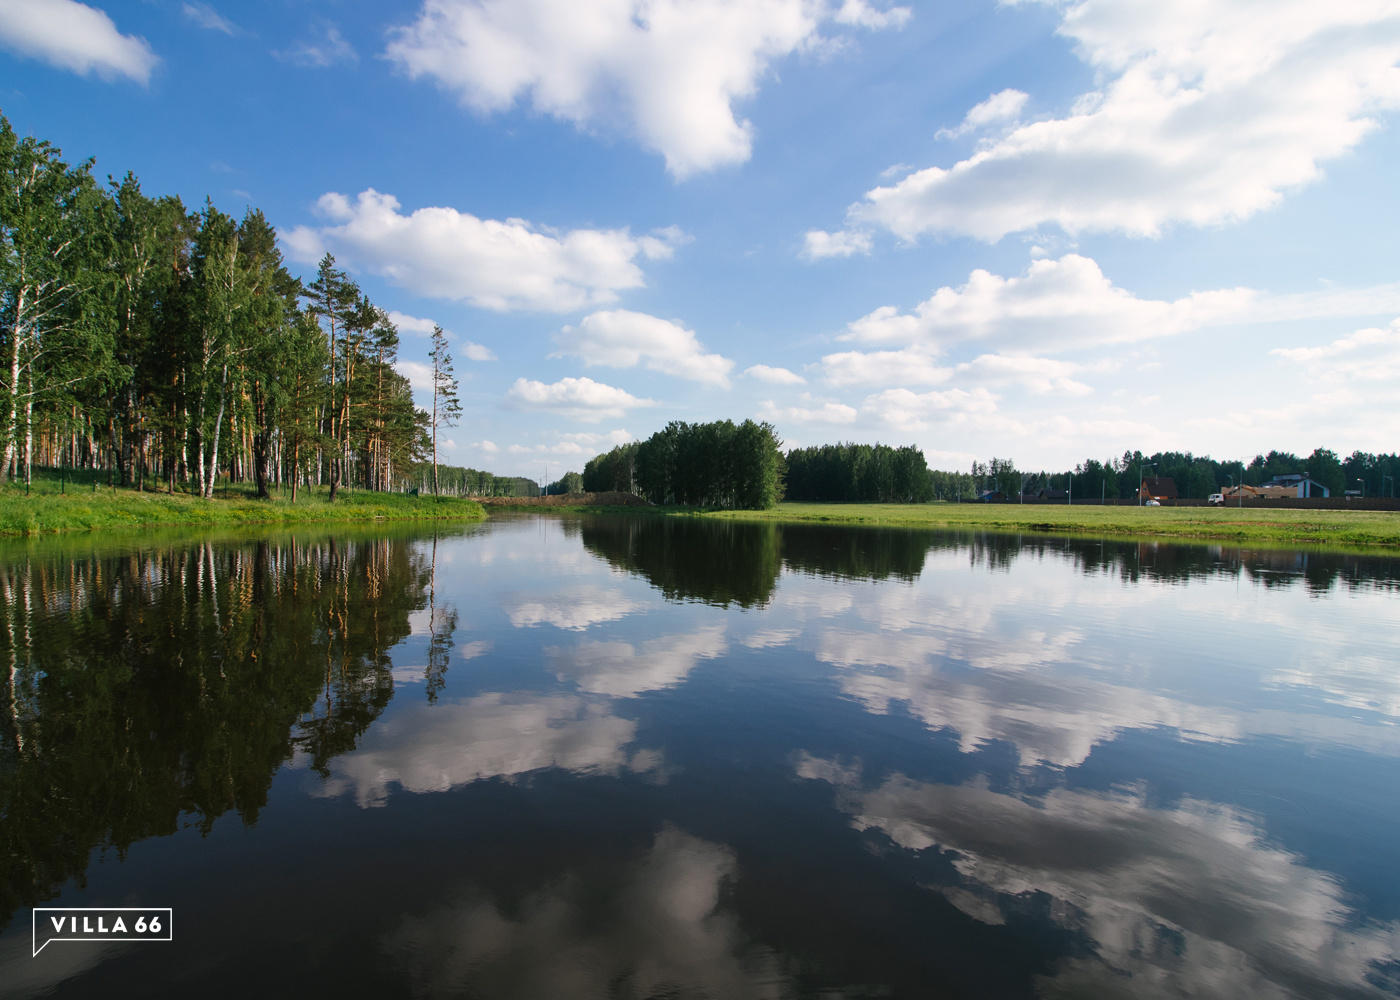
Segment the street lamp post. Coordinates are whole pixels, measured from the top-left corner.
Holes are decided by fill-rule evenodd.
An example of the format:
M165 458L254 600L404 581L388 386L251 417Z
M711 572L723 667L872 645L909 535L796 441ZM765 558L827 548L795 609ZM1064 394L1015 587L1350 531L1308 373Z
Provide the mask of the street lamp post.
M1145 473L1144 471L1145 467L1150 465L1155 471L1156 463L1142 463L1140 466L1140 475L1139 506L1143 506L1143 486Z
M1364 489L1365 487L1365 483L1363 478L1358 477L1354 480L1362 485L1361 498L1364 499L1365 495Z
M1384 489L1384 484L1386 480L1391 480L1392 496L1393 500L1395 496L1395 480L1393 476L1382 475L1382 487L1381 494L1383 497Z

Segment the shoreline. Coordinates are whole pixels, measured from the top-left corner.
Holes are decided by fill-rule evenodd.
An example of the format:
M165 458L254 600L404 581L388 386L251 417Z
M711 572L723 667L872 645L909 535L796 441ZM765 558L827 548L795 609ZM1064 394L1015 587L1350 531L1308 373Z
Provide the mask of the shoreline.
M326 500L327 488L304 490L293 505L286 494L258 500L250 491L235 486L230 495L207 500L187 494L100 488L93 493L87 485L77 485L61 494L47 482L27 496L12 484L0 492L0 536L10 538L75 532L142 528L271 526L337 522L370 523L377 521L483 520L487 513L481 505L466 498L439 498L358 490L340 490L334 505Z

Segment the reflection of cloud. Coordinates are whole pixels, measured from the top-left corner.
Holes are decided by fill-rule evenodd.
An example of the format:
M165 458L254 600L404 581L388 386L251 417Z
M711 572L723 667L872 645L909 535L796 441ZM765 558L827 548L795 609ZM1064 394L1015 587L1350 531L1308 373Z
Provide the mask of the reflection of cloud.
M594 588L575 588L547 594L532 594L516 593L502 595L501 601L513 625L519 629L548 623L562 629L582 631L594 624L617 620L643 607L641 603L627 598L618 590L605 591Z
M699 659L708 659L723 655L726 649L723 626L713 626L689 634L659 638L645 642L638 647L622 642L586 642L570 648L552 648L547 651L560 679L572 679L585 691L617 697L631 697L645 691L658 690L678 683L686 677Z
M832 763L804 756L796 765L800 776L836 781L856 827L881 830L903 848L949 850L965 884L939 890L972 918L998 924L1029 892L1051 895L1050 919L1094 940L1093 957L1068 958L1042 989L1049 994L1115 997L1217 996L1284 997L1375 993L1366 979L1372 963L1388 961L1400 944L1400 925L1358 926L1340 885L1331 876L1306 866L1300 857L1266 843L1251 817L1227 807L1187 799L1173 809L1153 808L1137 797L1056 790L1034 803L981 788L919 783L897 773L873 791L863 791Z
M105 944L89 940L77 947L64 943L46 945L38 958L32 955L32 942L29 936L15 936L0 943L0 968L4 975L5 995L13 1000L25 1000L32 997L52 996L58 985L130 950L130 944L122 943Z
M796 629L768 629L754 634L742 640L743 645L754 649L758 649L788 644L801 633Z
M726 848L667 827L644 857L624 869L614 884L600 886L592 872L588 883L573 875L530 896L507 914L492 901L478 897L419 919L407 918L385 944L409 966L416 995L429 997L468 994L474 997L687 997L774 998L790 995L772 951L747 943L733 916L719 909L720 885L738 874L733 854Z
M353 790L361 807L384 804L390 784L412 792L444 791L473 781L498 777L509 778L551 766L584 773L616 774L627 768L645 769L655 764L655 754L639 753L630 758L624 748L635 739L636 723L607 714L606 708L577 696L492 693L459 702L411 705L382 720L368 732L358 749L337 759L325 791L329 796Z

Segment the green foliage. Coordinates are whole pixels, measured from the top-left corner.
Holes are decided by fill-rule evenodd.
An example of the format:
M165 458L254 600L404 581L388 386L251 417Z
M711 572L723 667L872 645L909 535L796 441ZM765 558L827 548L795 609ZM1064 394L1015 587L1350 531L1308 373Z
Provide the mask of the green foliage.
M638 487L636 465L640 442L632 442L615 447L606 454L597 456L587 462L582 475L582 488L584 492L618 492L637 493Z
M575 494L584 492L583 477L579 472L570 471L565 473L557 480L549 484L545 491L547 495L560 495Z
M787 476L786 498L794 500L923 503L933 498L934 489L922 450L914 446L896 447L847 443L795 450L786 454Z
M728 420L704 424L673 422L638 446L635 462L636 480L640 493L653 503L729 509L763 509L773 506L783 494L783 460L776 432L770 424L748 420L739 426Z

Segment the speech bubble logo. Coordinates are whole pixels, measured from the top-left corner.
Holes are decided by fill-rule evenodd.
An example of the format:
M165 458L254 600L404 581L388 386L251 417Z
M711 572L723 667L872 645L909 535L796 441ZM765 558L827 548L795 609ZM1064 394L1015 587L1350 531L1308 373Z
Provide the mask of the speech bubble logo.
M173 940L173 908L164 907L79 907L75 908L35 907L32 914L33 956L37 956L50 942L148 942Z

